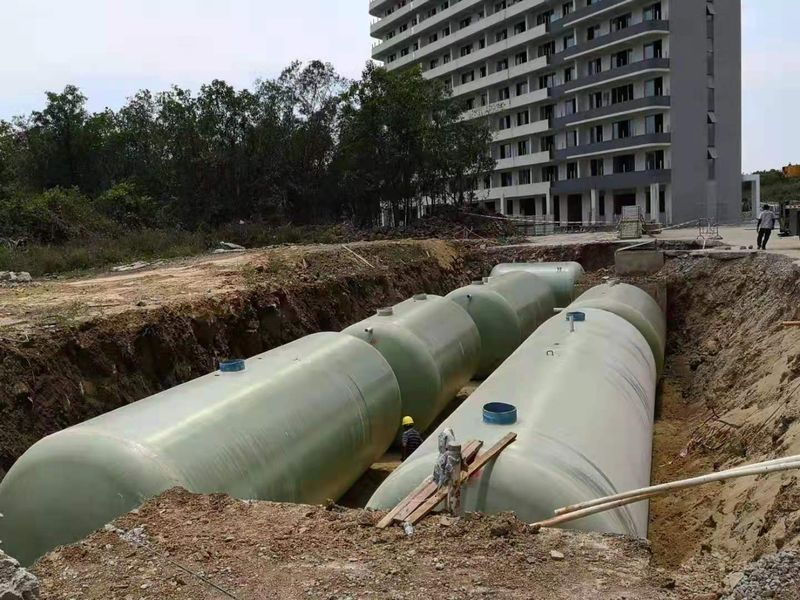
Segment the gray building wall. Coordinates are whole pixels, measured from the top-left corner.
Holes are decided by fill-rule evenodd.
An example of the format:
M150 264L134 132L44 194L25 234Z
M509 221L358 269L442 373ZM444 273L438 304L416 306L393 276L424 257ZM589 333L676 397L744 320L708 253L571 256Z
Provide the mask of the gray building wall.
M708 82L706 58L706 0L672 0L670 7L671 30L679 41L671 45L672 149L672 193L673 223L680 223L700 217L709 217L708 194L707 134Z
M742 48L741 35L741 0L714 0L715 20L715 108L718 119L716 127L716 148L718 155L716 168L717 180L718 222L742 222L741 210L742 192L741 179L742 149L742 88L741 55Z

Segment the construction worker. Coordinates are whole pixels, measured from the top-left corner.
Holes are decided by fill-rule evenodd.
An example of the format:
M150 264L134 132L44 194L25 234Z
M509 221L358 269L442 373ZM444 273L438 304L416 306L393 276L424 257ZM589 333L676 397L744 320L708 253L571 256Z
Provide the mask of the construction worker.
M766 250L766 246L770 238L772 231L778 222L778 216L771 209L769 205L765 204L762 207L762 211L758 216L758 221L757 226L758 234L757 241L759 250Z
M401 442L401 456L403 462L422 444L422 437L419 431L415 428L413 418L409 416L405 416L402 420L402 426L403 430Z

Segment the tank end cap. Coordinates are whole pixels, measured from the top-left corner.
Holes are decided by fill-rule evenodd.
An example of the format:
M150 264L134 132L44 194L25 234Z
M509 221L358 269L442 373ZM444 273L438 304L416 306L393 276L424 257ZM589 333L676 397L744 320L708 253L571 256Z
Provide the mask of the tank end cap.
M234 359L230 360L220 361L219 366L219 370L224 373L240 372L245 371L246 367L245 361L242 359Z
M514 405L498 402L494 402L483 405L483 420L485 423L499 425L510 425L516 423L517 419L517 409Z

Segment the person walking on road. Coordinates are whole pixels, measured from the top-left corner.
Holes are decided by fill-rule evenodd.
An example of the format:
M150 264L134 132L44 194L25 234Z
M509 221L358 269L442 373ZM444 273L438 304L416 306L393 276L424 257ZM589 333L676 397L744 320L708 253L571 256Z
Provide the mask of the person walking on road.
M401 442L401 456L403 462L422 444L422 437L419 431L415 428L413 418L409 416L405 416L402 421L403 430Z
M777 215L771 210L770 206L766 204L762 206L762 210L758 217L757 229L758 233L757 242L759 250L765 250L770 238L772 231L775 227L778 221Z

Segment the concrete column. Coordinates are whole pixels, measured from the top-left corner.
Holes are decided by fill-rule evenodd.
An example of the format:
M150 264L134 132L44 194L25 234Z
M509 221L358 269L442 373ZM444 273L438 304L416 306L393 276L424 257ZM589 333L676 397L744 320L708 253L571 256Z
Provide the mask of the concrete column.
M752 183L752 200L753 218L757 218L761 207L761 187L760 176L756 176Z
M500 204L499 214L505 216L506 214L506 203L505 194L501 194L499 202Z
M552 194L549 190L546 196L546 209L545 214L546 220L550 220L553 215Z
M599 193L597 189L592 189L590 199L590 216L589 220L590 224L594 224L598 222L598 201Z
M650 206L650 214L646 215L646 219L658 222L659 218L660 184L656 183L650 184L650 197L651 201Z

